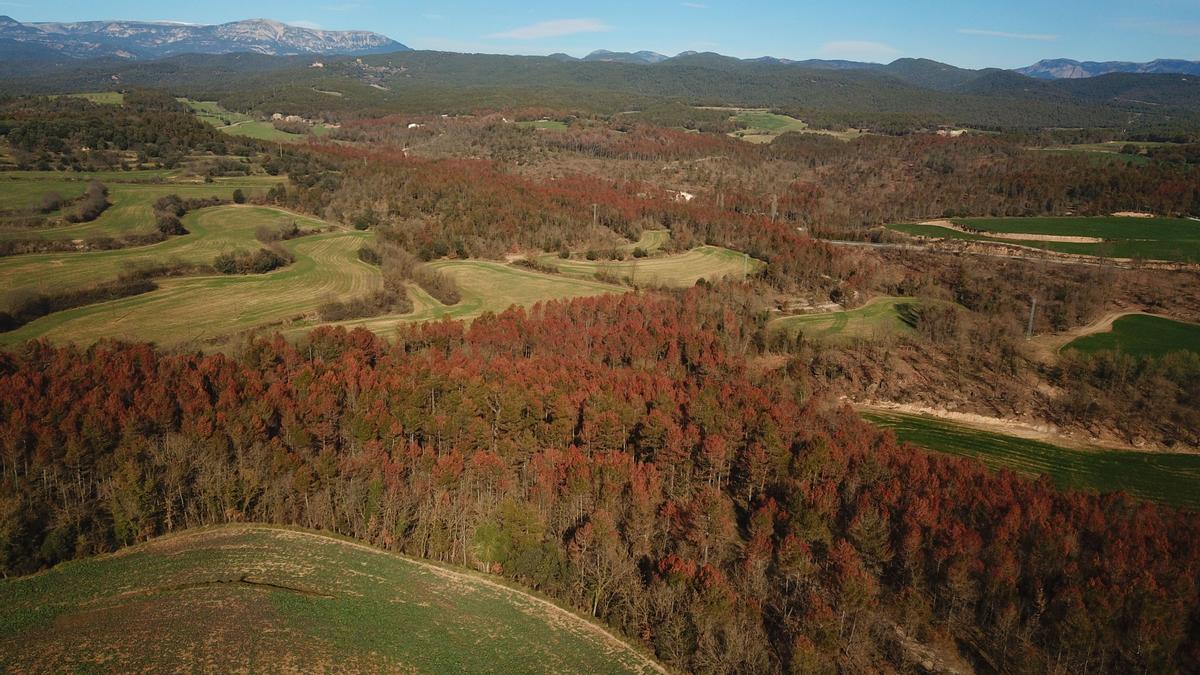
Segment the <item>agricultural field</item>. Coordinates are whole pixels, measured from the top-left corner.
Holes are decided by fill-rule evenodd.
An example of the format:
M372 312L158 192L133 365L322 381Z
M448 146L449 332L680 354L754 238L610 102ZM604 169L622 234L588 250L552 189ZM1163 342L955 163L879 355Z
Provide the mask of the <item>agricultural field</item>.
M1174 351L1188 351L1200 355L1200 325L1177 321L1162 317L1144 314L1129 314L1116 319L1113 323L1110 331L1078 337L1063 348L1089 353L1105 350L1114 350L1140 357L1158 357Z
M59 342L74 341L85 345L106 337L154 341L164 345L206 340L257 327L279 323L310 314L324 301L360 296L382 287L380 271L358 259L357 251L371 234L339 229L283 242L296 262L265 274L168 278L159 280L157 291L53 313L0 336L0 345L12 345L25 340L43 337ZM54 289L61 290L115 277L135 265L172 261L210 263L220 252L258 249L254 234L259 225L275 226L283 222L296 222L301 229L330 228L329 224L264 207L221 206L187 214L183 222L192 234L174 237L161 244L114 251L15 257L0 274L0 286L10 288L17 281L55 264Z
M120 92L115 92L109 91L107 92L96 92L69 94L69 96L77 98L82 98L97 104L116 105L121 105L124 101L124 94Z
M778 136L791 131L802 131L808 129L808 125L804 122L789 116L772 113L764 110L742 110L733 115L733 119L745 128L730 133L734 137L753 143L770 143Z
M308 134L293 134L276 129L270 121L263 121L242 113L226 110L216 101L196 101L188 99L178 99L188 105L196 116L227 134L274 142L301 142L308 138ZM312 136L323 136L329 134L330 128L322 124L316 124L311 127Z
M153 202L162 196L175 194L183 198L218 197L231 200L234 190L240 189L248 196L263 193L284 179L271 176L251 176L213 179L212 183L205 183L196 178L186 178L168 170L143 170L87 173L40 172L0 172L0 200L22 209L39 205L44 194L53 191L69 199L82 194L89 180L101 180L108 189L110 206L95 221L42 228L6 228L0 218L0 239L85 239L104 236L113 237L130 234L151 232L154 228ZM52 218L63 212L49 214Z
M535 120L531 121L521 121L516 123L517 126L541 130L556 131L566 131L568 127L566 123L556 120Z
M461 300L453 306L443 305L414 284L408 284L408 292L415 309L409 314L397 314L344 321L337 324L349 328L362 327L389 338L398 323L436 320L446 317L454 319L471 319L485 312L499 313L513 306L529 307L539 302L624 292L629 289L588 279L577 279L555 274L547 274L524 268L495 262L476 260L441 260L428 265L453 279L459 288ZM299 335L312 326L296 327L293 333Z
M75 290L89 285L113 280L130 270L161 263L209 264L220 253L260 248L260 244L255 238L255 230L260 226L277 226L286 222L295 222L303 230L315 230L329 227L328 223L267 208L236 206L226 206L205 209L185 215L183 223L189 234L171 237L157 244L102 251L64 252L11 256L0 258L0 287L10 292L46 292ZM46 270L53 270L53 277L47 279Z
M844 311L779 317L770 322L769 329L786 331L792 337L801 332L808 339L837 343L857 339L880 340L910 333L914 322L912 311L915 304L922 301L907 297L881 297L873 299L861 307Z
M0 581L0 669L7 671L170 671L185 663L206 671L277 670L387 672L528 672L633 673L663 672L658 665L599 626L549 602L482 575L414 560L347 540L313 532L256 525L233 525L174 533L112 554L66 563L34 576Z
M544 264L554 266L563 274L578 278L595 279L598 275L630 280L638 285L681 287L694 285L701 278L712 281L728 276L740 278L744 275L751 275L764 264L740 252L714 246L700 246L685 253L662 256L621 260L594 260L562 259L550 253L539 260ZM662 236L643 233L643 238ZM654 242L647 238L647 243Z
M978 459L994 469L1006 469L1029 476L1048 476L1058 487L1101 492L1124 491L1137 498L1196 510L1200 508L1200 454L1162 454L1146 452L1106 450L1074 450L1039 441L979 430L950 422L920 416L868 411L863 417L877 426L892 430L898 439L938 452Z
M1158 217L1146 218L1115 216L1095 217L968 218L955 218L947 223L936 221L928 223L891 225L890 229L912 235L924 237L984 241L1013 244L1071 254L1121 258L1137 258L1181 262L1200 262L1200 222L1181 218Z
M635 242L622 246L620 250L630 254L635 250L639 248L649 254L657 253L670 239L670 230L666 229L658 229L654 230L643 230L639 239Z

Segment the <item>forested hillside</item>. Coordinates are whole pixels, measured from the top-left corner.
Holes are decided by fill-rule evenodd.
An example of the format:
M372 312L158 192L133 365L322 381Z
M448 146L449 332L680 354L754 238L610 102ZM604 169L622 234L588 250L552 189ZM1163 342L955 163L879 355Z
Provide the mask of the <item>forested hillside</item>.
M2 554L5 573L23 573L183 527L244 519L329 529L398 551L499 572L605 619L681 670L813 672L913 659L898 631L932 643L954 639L994 669L1190 671L1200 658L1195 630L1200 534L1195 516L1124 499L1072 493L894 443L893 438L803 392L786 372L751 376L739 354L748 335L698 289L675 298L655 295L585 300L480 318L471 325L436 323L404 330L394 346L364 332L316 331L295 347L279 339L250 341L236 356L160 353L147 346L107 344L83 351L34 343L0 361Z
M0 67L0 92L61 93L117 86L161 87L200 100L217 100L230 109L271 113L282 111L308 116L358 114L465 112L535 105L613 112L675 100L695 105L759 106L794 109L840 124L912 127L949 124L986 128L1095 127L1157 129L1182 129L1197 120L1200 81L1177 76L1115 74L1081 80L1043 81L1008 71L960 69L926 60L905 59L883 67L831 69L810 64L739 60L714 54L683 55L652 64L567 60L555 58L416 51L351 58L331 58L318 69L302 57L271 57L251 54L187 55L146 62L101 61L78 64L27 62ZM338 92L339 96L314 96L314 90Z

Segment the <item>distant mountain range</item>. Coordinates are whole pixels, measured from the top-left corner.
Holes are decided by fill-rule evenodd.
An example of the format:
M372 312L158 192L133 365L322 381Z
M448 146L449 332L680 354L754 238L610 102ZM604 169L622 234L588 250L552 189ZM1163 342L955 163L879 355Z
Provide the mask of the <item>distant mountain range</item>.
M716 54L686 51L671 57L653 51L617 52L600 49L580 59L559 52L550 57L565 61L592 61L650 65L698 56L708 55L745 62L795 66L803 68L823 70L871 70L894 71L912 71L915 63L927 72L931 66L961 83L974 78L974 74L994 71L999 69L968 70L926 59L903 58L888 64L858 61L817 59L797 60L768 56L744 59L737 59ZM1106 62L1081 62L1068 59L1051 59L1012 71L1037 79L1078 79L1114 73L1200 75L1200 62L1172 59L1161 59L1144 63L1112 61ZM921 73L938 77L936 73ZM956 71L961 77L953 78Z
M271 55L314 54L334 54L355 55L407 51L408 47L385 36L367 31L329 31L293 26L266 19L255 19L215 25L196 25L172 23L128 21L93 21L69 23L21 23L7 16L0 16L0 58L18 58L24 60L60 60L64 58L90 58L153 59L188 53L213 54L247 52Z
M1177 74L1200 75L1200 61L1192 61L1168 59L1161 59L1143 63L1113 61L1101 62L1081 62L1068 59L1053 59L1040 61L1028 67L1015 70L1021 74L1041 79L1074 79L1091 77L1113 73L1168 74Z

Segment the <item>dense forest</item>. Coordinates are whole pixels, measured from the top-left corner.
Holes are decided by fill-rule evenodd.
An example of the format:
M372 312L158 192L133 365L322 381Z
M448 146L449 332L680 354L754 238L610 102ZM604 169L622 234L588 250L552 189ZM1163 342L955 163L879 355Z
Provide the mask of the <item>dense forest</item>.
M198 119L182 104L161 90L133 90L125 94L123 105L106 105L71 96L0 99L0 133L9 143L20 169L95 170L121 168L150 161L173 169L191 152L208 152L218 155L254 153L253 142L231 138ZM121 151L134 152L132 157Z
M862 64L860 68L831 69L812 62L788 64L741 60L710 53L682 55L653 65L561 60L556 58L414 51L352 58L329 57L318 70L305 57L250 54L184 55L151 61L107 61L64 65L29 63L0 66L0 92L57 93L112 88L114 75L123 86L167 88L176 94L203 100L218 100L227 108L266 114L282 112L332 120L399 112L433 114L543 106L607 113L656 106L675 101L693 105L724 105L785 108L823 127L863 126L900 132L949 124L985 129L1031 129L1051 127L1102 127L1128 131L1194 133L1200 101L1200 85L1192 78L1115 74L1075 81L1039 81L1009 71L961 69L923 59L902 59L888 65ZM342 95L314 97L313 90L337 92Z
M6 574L17 574L190 526L244 520L295 524L340 532L386 548L504 574L605 620L648 646L671 667L701 671L861 671L881 662L911 663L902 634L933 643L955 639L986 667L1002 670L1073 672L1189 671L1200 665L1197 623L1200 522L1194 514L1130 501L1054 490L1048 485L904 446L819 397L806 396L788 371L752 375L741 354L749 337L704 290L673 297L653 295L590 299L483 317L471 324L437 323L406 329L393 346L365 332L318 329L296 346L277 338L251 340L233 356L159 353L150 346L102 344L87 350L33 343L0 361L0 549Z

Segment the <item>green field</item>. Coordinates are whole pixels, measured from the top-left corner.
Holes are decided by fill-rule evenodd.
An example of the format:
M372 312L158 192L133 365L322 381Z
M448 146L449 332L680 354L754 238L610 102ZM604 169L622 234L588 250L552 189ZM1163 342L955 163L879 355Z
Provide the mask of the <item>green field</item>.
M371 233L340 230L293 239L284 243L296 258L294 263L266 274L168 278L159 280L157 291L59 312L40 318L12 332L0 334L0 344L9 345L41 336L55 341L88 344L102 338L148 340L167 345L212 338L310 315L326 300L357 297L382 287L379 269L357 260L357 252ZM229 250L253 250L259 247L254 235L256 227L294 221L304 230L330 226L325 223L268 208L227 206L210 208L184 217L191 234L173 238L157 245L124 250L51 256L20 256L14 260L30 265L24 270L4 269L7 274L43 274L52 269L54 288L78 286L116 276L131 264L174 261L210 263L218 253Z
M565 131L569 128L566 123L556 120L536 120L532 121L522 121L515 123L519 126L536 129L554 131Z
M855 339L886 339L911 332L913 323L912 310L919 300L903 297L883 297L873 299L860 308L844 311L780 317L771 321L768 327L772 330L782 330L793 336L802 332L805 338L831 342L842 342Z
M102 251L40 253L0 258L0 307L7 308L12 297L27 292L55 292L72 290L115 279L134 267L173 262L192 264L209 264L220 253L261 248L255 237L255 229L261 225L273 226L294 221L303 229L316 229L328 227L327 223L266 208L226 206L206 209L185 215L183 222L189 234L171 237L157 244Z
M770 143L775 137L791 131L802 131L807 129L808 125L802 121L789 116L758 110L744 110L736 113L733 117L734 121L745 127L729 134L735 137L751 142L760 143Z
M1131 164L1137 166L1143 166L1150 164L1150 159L1142 155L1126 154L1114 150L1104 149L1096 149L1092 146L1100 146L1104 144L1085 144L1083 145L1060 148L1033 148L1034 151L1048 154L1085 156L1098 165L1116 163Z
M241 189L247 196L264 192L282 181L280 177L256 176L214 179L212 183L205 183L196 178L187 179L170 175L165 171L130 171L92 174L65 174L57 172L16 172L0 173L0 196L6 203L9 198L26 208L40 204L42 196L50 191L59 192L63 197L72 198L82 194L88 181L93 177L104 182L109 191L109 201L113 204L95 220L91 222L40 228L3 227L0 219L0 239L85 239L104 236L117 237L128 234L141 234L153 232L155 221L152 205L159 197L176 194L183 198L218 197L231 200L234 190ZM63 211L50 216L61 215L73 208L69 206Z
M893 430L899 440L909 442L934 451L978 459L994 469L1006 469L1029 476L1048 475L1058 487L1101 492L1124 491L1138 498L1193 509L1200 509L1200 455L1104 450L1074 450L1032 440L983 431L961 425L925 417L888 413L871 412L863 414L864 418L880 427Z
M62 178L28 179L19 178L20 174L15 172L0 173L0 210L23 210L40 207L44 196L54 191L66 199L74 199L84 194L88 181Z
M649 254L658 252L670 239L670 230L666 229L658 229L654 230L643 230L638 241L621 246L621 250L627 253L632 253L634 250L639 248Z
M196 101L188 99L178 99L190 107L196 116L229 135L245 137L272 142L302 142L308 138L309 134L293 134L276 129L272 122L259 120L245 114L227 110L215 101ZM312 136L323 136L328 134L330 129L321 123L311 126Z
M714 246L702 246L681 254L621 260L564 260L552 254L541 257L541 262L558 268L562 274L578 278L594 279L598 273L606 273L622 279L629 279L640 285L682 287L694 285L701 277L711 282L729 276L740 279L745 274L752 274L764 264L740 252ZM643 233L643 240L654 235Z
M486 312L499 313L514 305L528 307L540 302L626 292L624 287L607 284L588 279L577 279L494 262L474 260L444 260L432 262L430 266L454 279L460 290L461 299L459 303L449 306L442 304L413 284L409 284L408 291L414 305L414 311L408 314L395 314L344 321L337 324L350 328L361 327L391 338L398 323L437 320L443 318L470 319ZM297 334L312 328L311 324L297 327L293 332Z
M1063 349L1073 349L1088 353L1104 350L1114 350L1141 357L1158 357L1174 351L1186 350L1200 355L1200 325L1176 321L1162 317L1143 314L1130 314L1114 320L1111 331L1082 336L1067 344Z
M1200 222L1179 218L1156 217L1148 218L1104 216L1096 217L967 218L955 218L952 223L981 233L963 232L932 224L900 224L888 226L894 230L922 237L986 241L1014 244L1071 254L1123 258L1136 258L1184 262L1200 262ZM989 236L989 233L1092 237L1105 240L1101 242L1063 242Z
M69 94L70 97L81 98L85 99L94 103L112 105L121 105L124 101L124 94L120 92L113 92L96 92Z
M180 663L200 672L264 672L268 671L605 673L662 672L654 662L592 622L491 577L418 561L324 534L256 525L233 525L172 534L113 554L66 563L34 576L0 581L0 670L7 672L150 672L178 670Z

